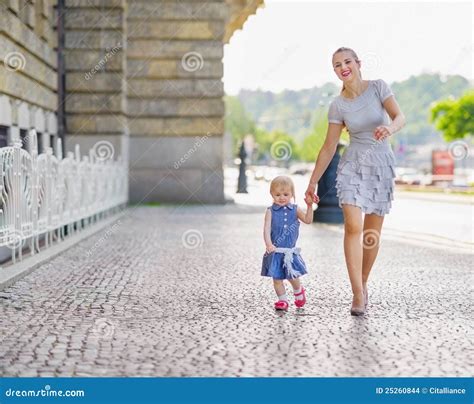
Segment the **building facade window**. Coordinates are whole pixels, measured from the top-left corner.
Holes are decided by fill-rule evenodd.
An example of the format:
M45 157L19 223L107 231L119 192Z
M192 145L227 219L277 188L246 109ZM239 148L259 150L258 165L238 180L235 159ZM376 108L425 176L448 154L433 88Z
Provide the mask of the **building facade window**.
M28 151L29 151L28 132L26 129L20 129L20 139L22 148Z
M0 126L0 148L3 147L7 147L8 145L9 132L9 128L5 126Z
M43 146L43 136L41 132L38 132L37 135L37 146L38 154L42 153L44 151Z
M51 134L50 137L50 146L53 150L53 154L55 154L56 148L55 139L55 135Z

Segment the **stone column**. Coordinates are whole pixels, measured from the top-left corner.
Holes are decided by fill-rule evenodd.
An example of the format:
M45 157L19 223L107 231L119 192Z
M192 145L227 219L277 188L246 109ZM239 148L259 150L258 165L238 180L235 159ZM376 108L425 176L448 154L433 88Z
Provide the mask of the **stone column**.
M65 147L67 151L73 151L76 143L81 145L81 155L86 155L92 147L101 158L117 158L120 154L128 161L128 132L126 114L126 88L125 71L126 37L125 0L66 0L66 8L64 12L65 47L64 53L65 59L66 82L65 86L66 94L65 108L66 114Z
M224 95L222 78L223 74L223 45L229 38L234 29L240 28L245 20L262 1L209 1L203 0L174 2L159 0L128 0L127 23L128 27L127 74L128 113L130 132L130 199L135 202L224 203L223 173Z

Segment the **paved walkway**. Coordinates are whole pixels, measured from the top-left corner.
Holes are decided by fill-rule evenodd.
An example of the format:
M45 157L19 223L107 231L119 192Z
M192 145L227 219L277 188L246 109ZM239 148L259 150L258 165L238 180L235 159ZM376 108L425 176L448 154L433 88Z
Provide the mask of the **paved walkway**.
M293 306L287 314L276 314L272 308L274 298L270 280L259 276L263 246L262 233L263 213L261 208L229 205L217 207L130 207L118 224L81 242L1 293L1 350L0 369L3 376L468 376L472 373L472 346L468 338L472 314L470 294L472 255L383 240L371 283L369 312L363 319L349 316L350 296L342 248L342 235L319 225L301 225L300 247L311 273L305 277L309 303L299 312Z

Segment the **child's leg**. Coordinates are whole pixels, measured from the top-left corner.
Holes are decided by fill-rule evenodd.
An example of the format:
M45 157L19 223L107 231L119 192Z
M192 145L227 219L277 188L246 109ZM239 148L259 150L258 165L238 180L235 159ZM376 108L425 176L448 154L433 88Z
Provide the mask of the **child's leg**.
M301 293L302 289L300 279L298 278L294 279L290 279L288 280L290 283L292 285L296 300L302 300L303 298L303 294Z
M279 300L289 301L286 295L286 290L284 285L283 280L273 279L273 281L274 289L277 295Z

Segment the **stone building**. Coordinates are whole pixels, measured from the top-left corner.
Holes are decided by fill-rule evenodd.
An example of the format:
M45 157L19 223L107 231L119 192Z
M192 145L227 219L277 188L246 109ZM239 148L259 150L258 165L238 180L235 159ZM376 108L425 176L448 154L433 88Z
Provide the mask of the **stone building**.
M0 146L4 147L13 140L22 138L24 144L27 148L27 130L35 127L39 135L38 143L40 148L51 145L58 133L57 122L58 99L57 76L57 34L54 28L54 12L53 5L46 2L25 2L18 0L0 0Z
M222 164L224 121L222 48L235 30L241 28L248 17L263 4L263 0L175 0L0 0L0 146L4 146L19 138L28 149L27 129L35 128L40 136L39 148L54 147L56 137L62 137L65 151L72 151L77 142L84 154L99 143L115 156L122 155L129 163L129 187L131 202L187 202L218 203L224 201Z

